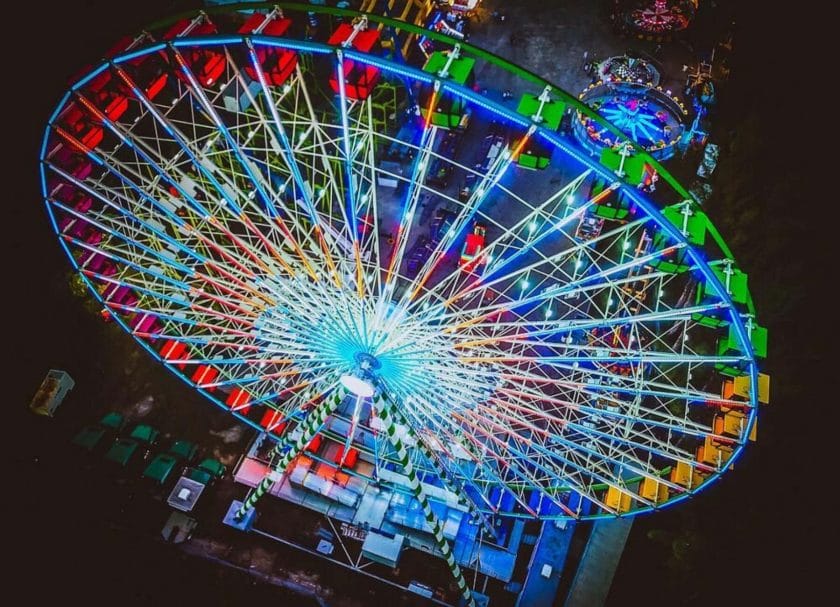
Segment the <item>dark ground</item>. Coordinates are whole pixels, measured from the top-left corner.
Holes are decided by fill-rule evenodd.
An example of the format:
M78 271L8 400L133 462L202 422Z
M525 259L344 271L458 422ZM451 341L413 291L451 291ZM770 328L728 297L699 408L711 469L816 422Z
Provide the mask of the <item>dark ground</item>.
M830 324L823 313L832 307L836 287L829 248L833 240L829 197L815 193L825 185L824 136L818 133L822 101L809 96L819 62L817 48L823 39L813 13L805 19L790 4L735 2L738 25L731 80L720 103L713 140L723 143L715 193L707 209L748 274L760 322L770 328L770 355L761 368L771 375L771 404L760 411L757 442L748 448L740 462L714 486L687 504L650 517L638 517L608 600L611 605L636 604L631 597L645 595L655 604L823 604L829 579L823 575L824 553L836 545L834 506L826 506L830 483L822 481L832 444L818 430L833 423L834 382L829 360Z
M828 366L828 341L836 326L831 225L836 173L821 165L821 140L831 138L834 104L828 93L833 66L825 65L823 87L806 73L832 57L816 53L818 22L832 19L827 8L810 2L800 21L796 6L737 2L738 28L731 84L721 101L716 140L724 143L710 213L749 276L761 323L770 327L770 357L764 366L773 378L772 404L762 412L758 443L749 448L735 470L692 502L637 521L609 598L612 605L661 605L818 603L825 582L818 564L829 562L821 553L835 546L833 460L824 455L832 445L818 430L830 426L837 400ZM97 1L56 4L20 4L5 14L4 136L4 256L5 380L7 468L5 503L6 589L25 593L33 606L60 598L72 603L173 604L177 600L214 605L239 604L260 600L296 605L273 588L255 584L242 575L189 558L142 537L114 530L97 517L93 502L100 495L79 484L80 476L62 466L61 454L69 447L54 440L58 427L28 414L25 406L48 367L68 368L78 382L70 403L74 416L108 404L95 402L98 385L119 393L120 377L102 375L107 366L96 359L114 350L111 328L89 314L69 293L65 272L68 266L47 223L37 184L37 155L44 124L69 75L96 58L119 35L191 4L159 0L131 4ZM190 390L169 376L171 392L190 400ZM191 410L202 415L210 408L199 402Z

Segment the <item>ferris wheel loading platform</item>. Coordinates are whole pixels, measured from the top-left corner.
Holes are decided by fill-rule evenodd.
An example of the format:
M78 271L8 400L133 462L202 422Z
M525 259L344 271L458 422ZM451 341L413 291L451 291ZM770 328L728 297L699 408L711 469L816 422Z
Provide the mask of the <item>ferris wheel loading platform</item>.
M315 451L300 457L287 470L282 479L273 486L268 494L345 524L346 538L359 539L375 533L389 537L403 536L405 546L442 558L420 508L410 493L408 477L386 469L377 472L382 484L373 479L373 466L362 454L351 469L345 466L339 473L332 462L342 446L328 439L318 442ZM500 527L498 544L481 538L481 523L471 520L467 508L459 503L456 494L435 485L422 483L432 502L432 508L443 523L444 534L453 544L453 554L460 565L476 570L483 575L505 583L511 582L521 544L525 523L521 519ZM234 472L235 482L254 488L269 470L269 464L257 455L263 440L262 436L257 439L246 457L242 459Z
M481 539L481 524L472 520L453 492L424 482L424 488L431 498L435 513L444 524L444 533L452 544L453 554L460 565L502 583L511 592L518 592L515 607L549 607L560 604L570 607L603 605L633 523L633 518L594 521L590 526L572 521L542 521L537 537L527 537L523 520L502 523L498 544ZM298 458L268 493L274 497L309 510L315 527L327 517L342 549L328 556L332 561L353 548L344 544L348 539L364 542L357 559L348 558L348 565L359 572L370 562L385 563L369 547L368 539L398 541L400 548L387 565L398 567L405 547L443 559L415 501L410 494L408 477L383 468L377 474L382 484L372 478L374 467L364 454L353 456L353 467L342 466L340 473L333 463L343 445L329 438L315 442L313 450ZM270 465L260 455L266 436L259 435L233 472L234 482L254 488L267 473ZM299 543L284 533L285 520L268 515L262 523L258 518L251 528L256 533L310 552L315 547ZM583 553L575 553L572 539L577 534L585 539ZM527 573L523 581L517 582L517 571L527 559ZM382 582L393 584L391 580L374 575ZM277 508L289 507L275 501ZM415 575L422 582L422 570Z

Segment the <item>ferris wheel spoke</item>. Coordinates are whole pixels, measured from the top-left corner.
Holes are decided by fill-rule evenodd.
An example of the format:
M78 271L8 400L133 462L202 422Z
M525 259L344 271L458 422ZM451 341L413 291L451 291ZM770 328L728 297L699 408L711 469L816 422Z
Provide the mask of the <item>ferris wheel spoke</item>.
M179 288L171 294L162 293L160 287L152 288L145 282L128 282L125 278L117 279L86 270L81 270L84 275L95 279L100 283L127 287L140 294L145 295L156 301L169 302L195 312L206 312L212 315L222 314L214 310L194 304L186 304L184 298L184 289ZM146 313L152 313L165 318L183 320L178 316L170 313L172 308L164 308L160 311L155 311L149 308L123 304L108 301L105 305L110 309L120 311ZM218 330L228 332L238 336L249 337L249 333L227 327L218 327ZM228 322L240 325L247 325L249 321L233 320L231 315L221 316Z
M501 485L511 489L510 475L525 483L519 489L523 490L532 489L537 490L546 489L546 483L541 481L519 465L518 459L525 456L524 452L517 450L506 442L502 453L490 448L494 444L479 439L475 434L475 429L469 424L462 422L456 425L458 435L465 437L473 448L466 451L476 452L493 457L499 470L498 474L492 473L485 464L482 468L485 474L490 474L490 480L494 480ZM546 496L558 507L573 517L575 515L562 501L558 500L549 492ZM524 500L524 496L512 490L511 494L526 511L534 512ZM452 440L454 436L453 431L438 428L438 431ZM483 499L489 503L489 498L482 492ZM498 505L491 506L495 513L498 509ZM549 470L543 469L546 473L551 474ZM460 443L464 449L463 438ZM478 458L479 463L483 460Z
M665 252L661 251L644 258L637 258L632 262L587 275L584 279L562 281L537 292L530 291L526 296L526 290L532 285L525 279L519 282L518 296L514 287L514 296L497 297L490 304L455 310L438 316L438 321L448 321L453 323L445 332L452 333L473 326L480 325L495 315L505 312L514 312L519 309L548 300L555 300L559 297L569 298L614 290L617 286L642 280L648 280L666 276L665 272L657 271L644 275L635 275L623 278L616 278L611 276L646 265ZM604 278L604 282L592 282Z
M581 411L588 414L603 415L629 421L633 421L685 434L692 434L697 436L709 434L708 429L699 424L695 424L683 418L679 418L665 411L648 409L640 405L633 406L634 416L641 416L637 421L635 417L616 411L606 411L575 401L575 395L584 395L587 401L593 398L598 398L626 408L632 404L597 392L588 391L590 384L579 382L570 385L572 389L567 397L573 400L568 400L550 396L544 392L528 387L526 383L532 383L542 385L548 384L566 388L569 383L533 375L521 369L516 373L500 371L499 377L517 384L516 389L498 385L496 390L517 401L525 409L532 408L534 414L548 420L555 419L549 412L536 408L538 403L551 403L558 407L557 411ZM609 379L619 379L613 375L603 373ZM566 423L567 418L556 418L561 422ZM611 384L604 387L605 391L612 388ZM650 415L655 415L659 420L651 419Z
M357 293L366 294L381 293L381 259L379 251L380 218L376 208L378 202L377 191L377 163L376 159L377 137L374 127L374 118L372 110L373 99L369 98L358 104L358 116L355 120L355 143L352 147L350 167L353 171L354 180L357 184L356 217L355 227L357 232L358 254L354 249L354 258L358 259L356 270Z
M203 323L198 323L202 329L210 332L205 333L194 330L187 332L183 330L191 327L179 325L171 329L181 331L171 333L161 332L158 337L163 340L172 340L183 343L189 346L237 350L260 351L259 345L255 343L246 343L253 340L250 332L232 329L228 327ZM189 359L188 349L185 353L180 354L181 358L174 356L165 358L166 362L182 362ZM236 341L221 341L221 338L229 335L240 339Z
M454 485L453 490L458 489L457 497L471 506L470 511L480 513L486 529L496 535L482 507L495 512L496 510L480 485L475 479L475 475L471 474L458 463L458 459L452 449L445 446L441 440L452 440L447 430L441 430L440 435L432 434L426 426L414 429L418 439L424 446L422 452L430 454L425 458L429 461L433 472L435 468L442 470L449 480L449 484ZM478 499L471 493L463 491L466 484L475 492ZM469 459L474 465L478 463L477 458Z
M244 327L249 327L253 325L253 320L225 313L194 302L187 301L184 293L178 293L179 297L168 295L148 289L136 288L138 292L149 295L152 300L140 306L109 302L108 307L135 312L151 313L161 318L179 319L174 313L171 306L178 306L184 311L188 310L196 314L202 314ZM257 316L252 314L252 319Z
M124 218L141 224L171 247L188 255L200 263L209 264L214 263L205 256L196 252L195 247L187 247L183 238L177 240L163 233L160 228L155 228L142 218L148 212L125 195L100 183L95 188L80 181L48 161L47 166L75 186L100 200L105 205L116 210ZM133 180L127 177L118 167L123 167L122 163L107 156L103 158L93 155L98 164L105 167L107 172L113 175L135 192L175 224L177 233L183 235L187 233L196 235L201 243L216 246L213 242L181 218L173 214L156 200L154 193L148 193ZM121 200L126 203L126 208L114 203L113 200ZM249 273L238 261L233 260L235 265ZM230 258L229 253L224 253ZM136 207L133 211L130 207Z
M285 386L278 390L276 386L276 378L284 376L269 374L265 377L271 387L264 393L254 390L258 395L254 398L248 401L250 406L269 406L276 409L283 408L283 410L292 411L298 410L299 406L295 405L295 401L306 399L300 406L313 401L306 395L312 390L313 386L324 383L312 378L306 378L297 383L290 386Z
M220 209L225 209L234 218L238 217L242 212L240 207L234 200L227 188L223 187L207 166L210 162L206 160L202 161L189 144L185 136L172 121L163 114L120 66L115 64L114 68L120 77L132 91L135 96L153 117L158 124L171 136L173 140L189 158L193 165L215 189L217 193L224 202ZM210 213L199 205L200 210L205 214ZM240 193L242 200L247 199L247 195Z
M546 434L537 427L525 420L503 414L493 408L488 414L489 422L496 428L504 426L500 421L511 422L528 430L528 436L521 436L521 441L531 450L535 452L548 463L552 461L557 462L562 466L561 474L566 478L570 478L569 469L573 470L583 479L591 479L583 485L591 486L594 481L627 491L620 479L615 476L615 470L625 468L637 474L654 479L658 478L655 474L635 469L625 461L618 461L588 447L584 444L564 441L560 432L554 435L544 444L535 439L534 435ZM558 449L558 445L573 445L574 450L562 452ZM588 497L593 494L590 488L584 495ZM631 490L630 495L638 497ZM582 459L586 461L575 461ZM593 455L596 459L592 460Z
M320 223L310 191L305 182L299 166L287 132L279 115L274 97L266 81L251 40L246 40L252 67L258 78L265 103L270 113L271 117L269 132L275 144L273 148L280 156L292 175L297 189L301 196L308 217L314 226ZM292 243L296 252L315 281L319 279L314 270L312 262L285 226L283 220L278 217L277 221L281 224L284 234ZM261 112L259 103L255 99L252 104L256 111ZM247 85L244 90L248 90Z
M108 260L124 264L142 274L146 273L171 285L182 291L188 290L188 285L182 281L162 273L164 271L156 264L165 260L158 256L156 251L140 246L125 251L112 247L94 245L66 234L61 237L65 242L73 244L77 249L86 252L88 261L96 255L100 255ZM81 271L86 269L87 261L78 260L77 263ZM146 255L150 250L152 254L151 258ZM173 268L180 272L184 268ZM129 255L133 261L128 260ZM142 265L137 261L146 263Z
M438 128L432 124L431 117L439 92L439 83L435 83L427 110L427 118L424 122L416 155L412 167L405 197L395 235L390 258L387 268L384 288L379 302L383 303L391 298L407 244L417 207L430 163L430 159L436 139ZM384 312L384 305L380 305L380 309L377 318L381 319Z
M104 233L126 241L135 243L142 248L149 248L140 244L138 238L145 237L151 242L155 241L166 244L187 255L203 263L204 259L193 250L183 246L155 227L128 213L123 209L116 207L123 216L123 220L128 219L133 223L139 224L145 230L140 237L136 226L129 226L121 221L110 218L104 215L93 217L70 207L53 198L48 198L48 203L60 211L67 217L71 217L76 221L99 228ZM156 257L160 257L160 251L152 250ZM177 264L182 271L187 266ZM153 235L153 239L148 238L149 234ZM128 233L134 231L134 235Z
M367 119L365 124L359 124L365 139L358 153L361 157L363 166L359 171L360 181L367 178L368 184L367 192L360 198L359 211L364 218L364 224L366 233L362 235L362 243L363 259L366 265L365 281L369 283L373 293L382 294L382 254L380 250L379 237L382 219L379 212L379 203L377 191L377 168L380 163L376 160L377 133L374 127L373 100L369 98L365 105L367 113Z
M437 431L448 437L454 444L458 444L467 454L473 451L465 446L463 438L457 438L461 436L466 437L474 449L487 454L488 449L484 444L469 434L464 434L465 427L461 425L454 425L450 428L443 426L440 421L430 418L426 418L430 421L434 421L434 426ZM535 488L541 487L540 483L516 464L511 464L511 460L507 460L495 452L490 450L490 455L495 458L500 471L505 470L526 482L528 486ZM502 486L507 484L501 477L484 465L481 470ZM515 491L509 491L514 499L527 511L533 513L532 509L522 497ZM574 516L573 512L564 504L550 495L546 495L549 499L568 514ZM493 506L485 492L479 489L482 500L491 507L494 512L499 509ZM418 421L418 427L423 427L422 421ZM473 454L478 463L482 460ZM478 503L472 502L478 507Z
M688 355L654 352L637 352L630 354L618 349L613 357L609 353L590 356L567 356L553 355L540 357L540 362L551 366L585 362L589 363L598 362L615 364L620 363L643 363L651 365L679 363L686 363L720 365L728 365L742 363L747 360L747 356L722 356ZM488 363L497 362L512 363L533 361L532 357L476 348L479 352L472 356L464 355L459 357L460 361L470 363ZM578 347L570 350L587 352L595 350ZM427 360L427 357L417 357L411 359L416 361Z
M442 236L432 252L415 277L409 284L399 305L404 306L414 300L437 267L443 258L444 254L453 246L455 237L466 229L482 204L516 158L534 132L536 127L532 125L527 132L512 148L506 147L493 163L486 174L482 176L474 191L467 200L460 208L454 220L451 228Z
M515 399L526 407L536 407L539 402L553 403L559 407L558 411L568 412L577 411L590 415L630 422L646 427L662 429L682 435L690 435L701 438L710 435L711 431L707 426L673 414L667 409L666 403L671 400L635 400L629 402L592 389L592 385L587 383L573 384L573 389L567 392L565 398L552 397L521 384L516 389L503 387L500 391ZM597 407L587 404L594 401L609 403L613 408ZM529 379L536 383L543 383L537 378L526 378L519 374L514 381L524 382ZM658 406L654 409L644 405L644 401ZM674 453L665 453L661 455L673 457ZM606 386L606 391L612 386Z
M280 398L308 386L311 382L306 378L292 365L293 359L289 362L283 359L270 359L266 356L252 360L238 360L231 355L229 364L219 363L213 365L219 373L218 378L201 384L207 389L237 390L248 394L247 406L258 406ZM300 381L296 384L288 385L290 380Z
M212 215L184 191L182 187L171 179L167 178L181 193L194 203L206 221L213 223L216 228L223 232L236 246L236 250L244 252L249 259L251 263L257 263L263 270L268 269L266 265L254 251L240 238L236 237ZM230 251L222 247L196 230L180 217L178 221L179 228L188 230L195 234L202 242L219 252L245 273L248 278L252 278L256 275L246 267L247 261L241 262L234 259ZM129 169L114 157L107 156L102 163L109 172L138 192L147 200L154 200L154 197L146 193L143 188L123 174L117 167L122 167L124 171ZM147 162L153 163L149 158ZM142 176L137 175L140 180ZM135 150L138 146L133 146Z
M167 307L155 308L151 306L141 307L142 306L114 303L110 303L108 307L124 312L134 313L142 315L147 314L151 314L164 321L170 321L176 325L180 324L187 326L206 326L209 324L199 319L188 319ZM233 323L240 327L249 326L247 322L237 319L234 317L217 312L202 311L201 313L205 314L214 318ZM145 337L150 337L157 334L135 328L132 333ZM222 330L223 325L219 325L218 321L214 320L214 326ZM197 312L194 307L190 308L195 312ZM160 297L159 293L156 297Z
M501 289L498 294L508 296L509 291L513 289L521 276L525 282L519 282L520 287L528 282L526 277L551 263L552 276L559 279L544 289L541 294L555 295L562 292L570 296L580 291L574 288L598 278L606 278L625 269L632 270L648 262L637 257L632 261L620 268L610 260L610 265L602 269L598 265L598 260L589 253L593 246L615 240L632 228L644 225L645 219L639 219L620 228L606 233L596 238L582 242L577 241L569 236L571 246L549 256L530 263L488 280L483 277L465 290L454 295L443 303L447 307L477 289L489 289L497 286ZM577 258L579 261L584 254L599 272L583 276L578 279L575 275L581 262L575 262L571 272L564 269L563 264ZM460 313L481 311L482 307L473 307L466 310L461 310L438 317L446 319ZM652 254L652 260L659 255L664 255L674 249L666 248ZM613 284L617 279L613 278L608 284ZM561 234L568 236L561 227ZM524 296L524 288L518 297Z
M713 434L707 426L671 414L662 403L657 409L651 409L642 405L640 401L629 402L613 398L602 393L589 391L589 384L573 385L574 389L568 392L566 398L552 397L522 384L529 380L538 384L544 383L541 378L529 377L521 371L517 375L504 374L503 378L520 383L516 388L501 387L496 389L526 409L534 409L532 414L550 419L548 412L541 412L537 405L541 403L551 403L557 407L556 412L580 412L587 415L630 422L639 426L662 429L682 435L691 435L702 438ZM586 403L594 399L611 404L613 408L594 407ZM660 446L657 454L666 457L680 457L679 452L672 452L666 447L663 452ZM567 417L557 418L562 423L568 423ZM577 396L582 396L585 400L578 400ZM578 428L584 432L588 431Z
M494 445L501 450L496 455L509 468L528 481L534 487L541 487L545 484L536 479L520 467L518 463L519 458L526 460L531 465L545 474L559 487L568 486L579 494L608 511L613 512L610 508L595 497L582 485L575 482L571 475L556 471L543 464L537 459L529 456L528 452L522 450L510 444L510 438L521 438L507 430L499 431L502 427L487 419L468 426L476 433L488 441L480 443L486 447ZM481 422L493 427L495 431L509 436L509 440L502 440L492 431L481 426ZM468 425L468 420L459 414L453 412L452 417ZM564 508L568 513L568 507Z
M481 175L481 180L476 186L475 190L460 208L450 227L435 245L434 249L409 284L399 305L406 306L411 304L437 267L455 236L463 230L475 215L479 207L513 161L510 148L505 148L503 152L498 156L485 174ZM442 162L449 162L447 158L439 157Z
M245 171L254 188L254 192L258 193L265 207L271 214L276 215L273 198L268 193L265 188L261 173L252 164L221 118L192 72L184 60L179 50L174 46L170 48L182 70L186 75L191 84L190 95L196 98L209 116L239 164ZM268 245L268 241L247 217L243 208L238 217L258 239L264 245ZM274 258L278 259L286 270L293 274L292 269L269 244L268 250ZM266 271L270 271L255 253L250 252L249 256ZM211 216L210 220L219 223L219 227L223 229L219 220ZM242 240L236 237L235 242L241 246ZM249 194L246 199L253 199Z
M721 398L716 394L694 390L681 386L665 384L650 378L645 378L644 388L638 386L642 382L632 379L633 386L621 385L621 380L630 381L626 378L601 370L577 368L570 366L566 369L568 379L555 378L533 374L521 369L512 369L501 373L499 377L517 382L531 382L539 384L549 384L568 389L574 393L581 393L593 397L598 397L605 392L612 392L635 397L652 397L658 400L681 400L701 402L718 401L728 407L742 407L744 402ZM572 372L591 378L590 381L580 381L572 379ZM660 411L660 415L682 422L682 418L678 418Z
M331 373L326 373L321 376L299 383L273 395L274 402L264 397L257 400L283 414L283 418L280 423L287 422L298 417L303 421L302 417L316 405L319 401L336 388L337 378Z
M228 203L233 205L235 215L232 219L240 225L244 225L249 231L287 271L292 271L288 264L247 216L233 201L230 193L238 191L236 185L220 173L220 178L227 181L227 187L223 186L210 172L209 166L217 168L201 151L194 151L181 133L158 112L152 108L151 102L142 97L141 100L155 118L172 137L174 142L180 147L181 152L189 157L194 167L205 176ZM197 201L195 197L185 190L183 183L193 183L191 178L173 165L171 170L180 176L180 181L175 179L148 155L155 152L139 138L135 138L135 142L131 147L151 166L186 200L198 211L199 216L216 223L218 228L222 230L229 239L233 233L223 225L225 215L218 216L212 213ZM237 249L245 251L252 263L256 263L264 272L267 267L253 247L241 238L234 238L233 241ZM143 95L126 74L116 67L118 72L135 91L136 95ZM246 201L250 199L246 194L238 192L240 199Z
M541 253L537 247L550 237L555 236L557 232L563 237L570 237L566 231L567 226L581 219L593 206L598 203L600 198L605 196L613 190L607 188L601 193L589 199L555 223L544 221L541 226L537 223L538 213L526 216L522 223L526 226L528 234L524 236L519 235L518 239L523 241L521 245L510 243L505 247L514 251L511 255L497 254L493 260L489 260L481 275L473 284L479 284L485 282L500 274L501 270L532 252ZM465 289L452 297L448 301L467 293L470 289ZM558 194L562 195L565 191L565 187ZM586 173L580 177L585 178ZM579 187L578 181L575 187ZM502 238L503 247L505 242Z
M243 373L232 374L230 378L208 384L204 387L251 386L262 385L265 389L253 390L255 397L249 401L249 405L258 405L279 398L286 392L290 390L297 390L310 385L315 373L327 372L331 367L330 361L306 371L293 366L294 359L285 360L281 359L255 359L243 369ZM282 365L281 370L266 372L254 373L252 369L255 365L261 368L268 365ZM300 383L289 386L285 385L290 378L304 379ZM276 390L278 384L283 388L279 391L271 392L267 390L272 388Z
M590 469L573 461L574 454L578 452L593 456L607 465L603 474L593 475L596 480L610 484L616 481L606 474L622 468L638 475L661 483L661 479L656 470L652 469L628 451L621 453L619 459L581 444L563 438L563 426L579 431L584 427L566 420L557 432L551 432L534 424L526 419L507 413L505 400L492 399L498 406L494 407L483 405L479 406L489 418L499 418L503 421L512 423L525 429L529 433L528 444L534 446L539 445L540 453L560 462L564 466L569 465L582 474L590 474ZM605 435L609 439L613 438L603 433L587 433L601 441ZM677 491L683 491L683 488L665 481L662 483ZM544 443L540 444L534 437L535 434L544 437ZM566 450L562 456L558 446L566 447ZM599 442L604 448L610 447L609 443Z
M337 48L335 55L335 69L339 92L339 110L341 126L341 134L343 165L345 175L344 200L344 208L346 228L350 233L356 272L356 286L358 295L361 299L364 294L364 287L359 238L359 216L357 206L357 195L353 164L353 146L351 138L348 114L348 102L343 68L344 64L343 52Z
M534 343L538 345L555 345L566 348L565 342L536 342L534 338L565 335L578 331L589 331L602 328L629 328L637 324L665 322L689 321L693 316L722 309L726 306L721 302L713 302L704 305L642 313L625 316L620 316L582 319L568 318L559 318L555 320L539 320L510 323L493 323L494 328L501 330L507 328L513 329L513 333L490 336L469 336L459 333L455 336L469 340L454 343L454 347L458 349L502 343ZM487 325L483 323L469 325L470 331Z
M209 211L194 198L185 192L181 184L173 179L167 170L151 157L156 154L161 159L160 152L155 151L152 147L141 138L136 138L133 142L130 138L131 133L117 122L112 121L101 111L97 108L80 92L76 91L75 96L89 112L105 125L113 133L118 137L122 145L128 147L147 167L151 167L158 177L166 181L172 187L179 191L186 201L202 216L209 215ZM142 181L143 177L136 171L128 169L134 176ZM181 178L185 177L184 173L180 172ZM170 167L175 168L174 162Z
M437 307L446 306L473 291L488 277L499 272L502 268L532 252L539 254L538 245L558 231L563 235L565 226L579 219L592 205L597 203L599 194L582 204L571 213L556 222L545 221L542 225L545 229L538 234L534 233L535 218L545 215L551 219L554 215L550 207L573 194L592 171L587 169L556 192L541 204L533 208L511 228L507 228L491 247L484 248L470 264L477 267L484 265L481 275L473 277L471 272L462 271L463 265L459 270L448 275L437 284L426 290L422 296L414 301L413 306L418 307L435 296L443 296L447 287L451 290L446 299L427 313L433 316ZM508 249L514 252L508 256L503 255ZM613 191L608 188L603 195ZM460 278L462 285L457 284ZM495 252L491 259L491 251Z
M685 463L693 463L692 458L685 453L638 431L634 431L635 440L624 437L617 433L609 434L588 426L583 423L589 417L617 419L644 426L648 425L682 434L699 436L703 438L708 435L708 431L693 432L689 429L650 420L646 418L635 418L606 410L531 393L525 390L517 390L501 389L500 391L510 400L506 403L497 398L498 408L519 411L557 425L557 440L568 447L576 449L576 443L562 439L562 434L567 428L609 446L617 442L628 447L628 453L632 450L642 450L670 461L681 461ZM538 408L537 403L541 400L555 404L567 413L567 417L558 417ZM571 412L586 414L578 421L574 421Z
M332 201L338 201L342 200L341 182L334 173L330 159L334 157L324 139L324 134L312 102L301 66L298 64L295 69L297 76L295 82L296 90L304 102L303 107L307 113L316 147L317 153L311 155L311 164L307 167L314 176L319 170L323 171L325 181L321 200ZM334 252L340 261L349 257L346 250L340 249L341 232L347 224L347 218L343 205L339 205L341 215L344 219L344 225L337 231L332 225L333 213L326 211L325 216L331 221L323 222L320 213L316 213L317 222L315 226L324 256L336 283L339 287L342 281L330 250ZM302 156L299 141L298 146L298 155ZM319 198L315 197L314 202L317 207ZM328 188L332 194L327 197Z
M413 409L407 408L404 414L408 422L414 426L414 433L418 436L418 440L422 440L425 436L424 430L431 429L449 441L449 445L457 445L465 455L471 458L472 462L477 466L481 463L480 459L468 448L464 444L464 438L459 438L459 433L456 426L451 428L435 421L431 426L420 418ZM458 457L451 458L453 467L457 469L457 476L470 485L478 494L485 507L495 511L494 507L475 477L462 468L457 462ZM485 467L479 469L495 481L501 484L505 481ZM466 497L476 508L481 509L483 505L476 501L471 493L467 493ZM402 401L407 403L412 396L400 391L398 393ZM437 443L433 444L427 444L427 448L434 451Z

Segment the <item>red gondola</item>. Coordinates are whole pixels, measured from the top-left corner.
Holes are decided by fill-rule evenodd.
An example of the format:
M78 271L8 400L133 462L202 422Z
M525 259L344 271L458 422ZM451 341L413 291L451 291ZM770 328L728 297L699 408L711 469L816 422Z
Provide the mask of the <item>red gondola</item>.
M380 79L380 70L375 67L349 59L343 59L342 68L345 84L345 91L348 98L355 100L363 100L368 97ZM330 45L340 45L352 37L351 47L363 52L370 52L378 42L380 35L379 30L375 29L358 30L354 26L344 23L337 28L328 41ZM328 82L335 93L339 93L339 84L337 75L334 70Z
M219 371L215 368L208 365L200 365L193 374L191 378L194 383L203 388L209 391L214 391L216 386L207 386L215 380L219 373Z
M167 340L159 352L164 361L171 362L177 360L187 360L189 357L186 343L175 340ZM178 368L183 370L186 366L186 362L175 363Z
M281 86L288 80L297 64L297 54L292 50L255 44L255 53L267 84L271 86ZM283 36L291 25L292 19L266 16L255 12L237 32L244 34L250 34L254 33L269 36ZM247 75L254 80L258 79L256 71L250 61L243 69Z
M260 421L260 425L268 431L273 432L278 435L282 433L286 427L287 423L281 420L283 419L283 415L277 410L267 407Z
M242 414L246 414L250 408L249 402L253 399L252 395L247 391L241 388L234 388L228 396L225 402L233 411L236 411Z
M86 113L76 103L70 103L67 108L59 117L59 123L67 132L87 149L91 150L101 143L104 136L103 127L99 124L95 123L93 118Z
M225 53L212 47L183 47L179 49L185 62L201 86L209 87L216 83L223 74L226 66ZM197 24L189 20L181 20L170 28L163 36L163 40L171 40L185 34L192 36L212 35L218 33L216 26L208 20ZM187 82L187 76L179 69L176 73L178 77Z

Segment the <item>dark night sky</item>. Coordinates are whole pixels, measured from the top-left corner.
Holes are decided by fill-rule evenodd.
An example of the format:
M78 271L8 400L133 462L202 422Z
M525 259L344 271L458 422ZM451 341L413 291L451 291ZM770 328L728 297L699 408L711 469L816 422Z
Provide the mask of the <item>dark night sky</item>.
M830 497L836 465L824 455L832 445L820 437L819 427L828 427L836 402L834 375L828 373L828 341L836 330L836 306L829 281L837 262L828 252L832 237L828 209L837 203L837 171L821 167L819 140L833 137L828 124L835 120L836 102L827 95L837 84L832 54L818 54L813 21L821 21L822 3L802 2L811 8L799 14L794 3L775 10L775 2L735 2L739 16L733 81L722 102L726 107L716 126L733 137L721 160L718 194L709 211L747 272L762 324L770 327L770 357L765 366L773 377L773 401L760 420L758 443L748 450L737 469L688 505L644 520L642 528L674 534L687 530L702 544L688 564L692 578L690 597L677 602L674 586L681 578L666 566L667 552L641 537L627 549L610 603L635 605L640 586L658 576L675 575L669 591L645 604L733 604L743 598L780 600L819 592L818 562L826 560L812 546L836 540L835 500ZM5 13L4 142L5 269L4 296L6 345L12 372L6 375L6 405L13 414L4 436L11 436L9 462L29 457L43 436L23 435L13 429L44 371L41 352L55 348L63 351L66 333L50 311L66 263L54 239L40 199L37 178L37 153L46 120L62 91L66 77L97 57L119 36L192 3L157 0L134 3L87 1L51 4L21 3ZM12 529L12 582L35 592L35 597L72 597L82 586L70 577L102 574L111 585L139 583L133 575L117 574L107 559L93 550L126 551L125 540L113 539L84 544L84 529L61 529L63 516L61 496L15 474L6 483L6 527ZM23 491L40 491L51 504L40 511L8 514ZM159 596L154 585L137 600L139 605ZM815 85L818 69L824 86ZM218 595L209 603L225 602Z

